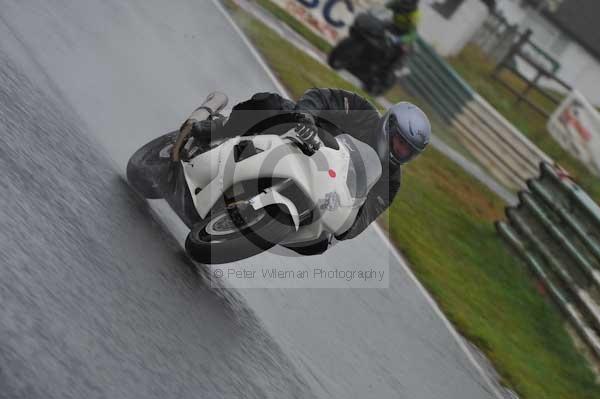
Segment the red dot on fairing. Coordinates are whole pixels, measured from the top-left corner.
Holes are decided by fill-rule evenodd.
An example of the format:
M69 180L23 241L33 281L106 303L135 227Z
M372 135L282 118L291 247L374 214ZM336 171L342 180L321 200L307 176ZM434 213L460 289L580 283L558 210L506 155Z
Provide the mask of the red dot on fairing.
M336 173L333 169L329 169L329 172L328 170L329 175L331 178L335 178L336 177Z

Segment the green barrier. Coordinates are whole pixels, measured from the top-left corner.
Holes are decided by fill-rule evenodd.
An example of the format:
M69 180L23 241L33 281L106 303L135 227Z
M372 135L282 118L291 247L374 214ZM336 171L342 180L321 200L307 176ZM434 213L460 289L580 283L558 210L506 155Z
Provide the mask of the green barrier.
M410 90L419 95L434 103L434 107L437 111L446 115L450 114L461 113L465 105L473 99L473 91L439 55L426 43L422 39L418 39L415 44L415 50L408 59L408 65L411 71L407 77L403 79L403 82L408 85Z
M531 242L534 249L541 254L544 259L552 268L569 288L573 288L574 291L578 285L574 279L558 261L547 246L539 239L537 237L534 231L530 228L522 217L518 215L515 208L507 208L506 213L507 217L510 222L527 240Z
M442 96L440 90L432 87L430 78L422 74L411 74L410 80L414 83L415 86L419 87L418 94L424 98L438 112L442 118L448 122L452 122L453 119L457 112L460 112L458 107L453 106L451 102L445 101L444 96Z
M411 73L418 74L425 74L431 77L435 77L441 84L441 93L448 97L461 108L474 98L468 93L466 93L447 71L447 68L441 68L437 62L426 53L417 50L410 58L409 61Z
M592 351L596 358L600 359L600 340L597 335L588 325L583 317L579 314L574 306L562 292L558 286L554 284L542 265L526 248L513 229L503 222L496 222L496 229L509 245L515 249L518 253L527 263L532 271L544 284L554 300L573 326L577 332Z
M499 130L497 125L473 106L473 91L461 80L457 76L451 67L425 43L420 43L409 59L411 74L404 80L410 82L411 90L415 90L417 94L424 98L442 118L452 124L459 123L457 127L462 135L468 135L468 139L475 145L480 155L485 157L488 164L493 163L496 170L502 170L506 180L513 182L517 186L521 186L528 175L524 175L523 179L514 179L515 176L521 176L524 170L531 169L533 174L537 166L537 162L521 156L516 156L520 151L511 141L507 141Z
M515 128L497 114L488 110L488 104L458 74L449 63L436 53L435 49L419 37L414 44L414 50L407 59L407 65L411 71L399 81L411 94L424 100L439 117L456 128L457 135L467 141L469 151L504 184L513 189L523 188L525 180L535 173L539 159L523 152L523 148L530 148L524 143L524 137L520 136Z
M417 38L416 42L421 50L422 49L425 53L429 55L433 62L439 66L451 79L457 86L461 88L464 93L464 100L467 101L471 100L474 96L475 92L467 82L463 80L463 78L441 57L437 53L434 49L421 38Z
M421 67L420 60L414 60L413 62L414 68L419 67L419 72L409 74L407 79L415 83L413 84L417 89L417 94L421 94L431 100L432 105L436 107L436 110L446 111L447 110L451 112L455 110L449 110L446 106L445 102L443 102L438 90L433 87L433 83L429 81L429 77L424 69Z
M559 185L570 197L574 201L576 206L585 211L597 227L600 228L600 209L593 199L578 186L566 177L561 177L557 172L552 165L544 162L541 166L542 178L547 177L549 178Z
M561 226L555 224L529 193L523 191L518 194L522 204L532 211L540 222L543 224L546 229L553 237L567 252L571 257L594 283L600 288L600 273L597 272L584 254L582 254L572 242L567 232L564 232Z
M535 180L531 180L527 182L529 189L546 204L550 208L572 229L595 257L600 261L600 245L578 220L567 210L563 204L553 198L550 192L544 187L540 181Z
M536 276L542 280L554 298L558 303L562 310L566 310L570 304L570 301L566 298L558 287L554 284L543 266L527 248L525 244L519 239L516 232L504 222L496 222L496 229L500 234L518 253L528 264Z
M544 244L537 236L534 230L529 227L523 218L519 216L515 208L507 208L506 213L507 217L519 233L527 239L531 243L534 250L542 256L544 260L550 267L551 271L559 277L564 285L576 299L578 303L585 311L592 321L594 327L600 331L600 314L589 296L584 290L585 286L583 287L578 283L568 271L553 254L547 245Z
M571 180L558 169L547 163L541 163L539 177L526 182L531 192L523 191L519 192L519 206L506 208L506 213L509 223L497 222L496 228L501 237L519 253L553 296L559 306L568 316L571 323L593 352L600 357L600 301L597 294L600 294L600 236L591 232L589 228L600 229L600 208Z

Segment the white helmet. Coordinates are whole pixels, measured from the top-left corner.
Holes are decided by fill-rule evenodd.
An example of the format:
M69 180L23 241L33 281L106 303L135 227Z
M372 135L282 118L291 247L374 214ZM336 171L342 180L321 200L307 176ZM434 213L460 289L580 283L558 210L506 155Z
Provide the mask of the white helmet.
M401 102L392 106L382 117L381 130L378 143L378 151L381 159L389 161L393 165L397 166L408 162L424 151L430 140L431 132L431 125L429 119L422 110L415 105L408 102Z

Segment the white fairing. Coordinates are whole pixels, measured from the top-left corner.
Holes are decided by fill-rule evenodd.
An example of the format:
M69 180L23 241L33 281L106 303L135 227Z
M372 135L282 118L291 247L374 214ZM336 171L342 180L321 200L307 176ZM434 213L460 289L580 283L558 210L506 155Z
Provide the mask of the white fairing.
M381 175L381 165L375 151L363 143L346 135L338 136L339 151L323 146L312 156L307 156L288 139L293 135L293 131L283 136L265 135L232 138L213 149L195 157L188 162L182 162L185 175L195 205L200 217L205 218L227 189L243 181L255 181L260 178L267 177L290 179L309 197L318 215L310 225L300 227L298 210L293 198L287 198L279 193L277 185L256 196L249 201L255 209L276 203L285 205L289 210L297 230L292 236L286 238L285 243L294 243L313 240L321 237L324 232L330 234L342 234L352 225L359 209L366 199L366 192L360 192L361 198L355 198L356 190L352 191L347 182L348 174L354 171L351 159L351 152L360 153L360 158L369 168L366 174L367 193ZM251 140L258 153L238 162L234 161L234 146L244 140ZM354 179L355 173L349 177Z

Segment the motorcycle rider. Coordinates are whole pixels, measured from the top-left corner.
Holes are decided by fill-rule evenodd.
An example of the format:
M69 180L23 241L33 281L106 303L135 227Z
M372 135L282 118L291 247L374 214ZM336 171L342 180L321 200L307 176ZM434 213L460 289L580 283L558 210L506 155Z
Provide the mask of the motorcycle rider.
M419 0L391 0L386 3L386 8L390 9L393 13L392 22L388 27L389 31L399 38L399 43L398 52L391 58L390 67L396 66L397 67L403 57L409 52L412 45L417 37L417 29L420 19Z
M364 89L375 96L380 95L392 87L397 78L396 72L401 67L406 55L411 51L412 43L417 39L417 27L420 15L418 8L418 0L391 0L384 4L389 11L382 14L380 6L368 12L358 14L349 31L349 36L338 43L331 51L328 56L328 63L334 69L346 69L362 81ZM394 15L389 15L390 9Z
M401 37L402 44L409 44L413 43L417 36L417 27L420 20L419 0L391 0L386 3L386 8L390 9L393 13L392 24L390 28L394 33Z
M354 93L342 89L314 88L306 91L296 104L274 93L258 93L249 100L235 106L225 124L218 120L196 123L192 128L192 136L207 143L212 140L232 136L251 129L257 134L284 132L289 130L290 123L294 124L298 137L304 144L308 155L318 149L317 129L322 128L332 135L346 133L369 145L377 152L382 163L382 176L367 195L366 202L362 205L352 226L335 239L344 240L354 238L364 231L380 214L388 208L399 190L401 182L401 166L413 159L425 149L430 140L431 128L428 118L418 107L407 102L401 102L393 106L381 116L369 101ZM328 247L329 243L326 239L289 248L303 255L311 255L323 253Z

